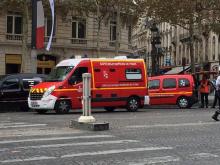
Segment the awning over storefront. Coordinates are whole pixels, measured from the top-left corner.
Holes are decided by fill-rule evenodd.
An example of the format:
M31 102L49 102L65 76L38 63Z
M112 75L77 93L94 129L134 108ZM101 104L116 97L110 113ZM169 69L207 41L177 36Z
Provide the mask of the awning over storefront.
M180 67L175 67L173 68L169 71L164 74L179 74L183 73L183 72L188 70L190 67L191 66L185 66L183 69L183 66L178 66Z

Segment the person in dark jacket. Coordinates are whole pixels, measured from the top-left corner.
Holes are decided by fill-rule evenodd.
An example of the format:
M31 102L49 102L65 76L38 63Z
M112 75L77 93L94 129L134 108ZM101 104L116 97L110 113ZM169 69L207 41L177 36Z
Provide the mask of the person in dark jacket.
M212 119L216 120L214 121L219 121L218 116L220 113L220 69L219 71L219 76L217 77L216 84L216 92L219 104L219 106L218 111L217 109L212 117Z
M216 105L218 100L218 97L216 89L216 84L217 76L215 76L215 80L214 78L211 82L210 80L211 85L214 90L214 99L213 104L211 108L215 108Z

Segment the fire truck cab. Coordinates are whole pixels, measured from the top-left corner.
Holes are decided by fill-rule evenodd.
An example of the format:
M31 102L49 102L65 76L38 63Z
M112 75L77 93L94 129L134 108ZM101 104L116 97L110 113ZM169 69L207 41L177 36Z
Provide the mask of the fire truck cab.
M83 73L91 73L91 107L104 107L108 111L112 111L116 108L120 107L125 108L129 111L136 111L145 104L149 104L149 100L147 84L147 79L145 63L142 59L70 59L64 60L57 64L56 66L49 75L46 81L32 87L28 99L29 108L34 109L39 113L45 113L49 110L55 110L56 113L67 113L71 109L82 109L82 87L83 89L82 76Z

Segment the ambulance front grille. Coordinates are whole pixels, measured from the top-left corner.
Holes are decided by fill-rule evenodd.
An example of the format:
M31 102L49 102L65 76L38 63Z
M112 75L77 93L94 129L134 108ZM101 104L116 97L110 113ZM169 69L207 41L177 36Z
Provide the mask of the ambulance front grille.
M42 97L44 93L30 93L30 99L33 100L41 100Z

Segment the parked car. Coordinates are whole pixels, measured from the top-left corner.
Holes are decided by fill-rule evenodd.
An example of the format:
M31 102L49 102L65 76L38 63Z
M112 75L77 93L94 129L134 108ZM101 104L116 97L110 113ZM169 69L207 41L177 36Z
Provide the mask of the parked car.
M29 93L29 89L33 86L43 81L46 77L46 75L40 74L31 74L25 73L27 74L14 74L4 75L0 76L0 105L7 105L8 108L18 108L24 111L26 111L28 108L27 100Z
M190 108L193 104L197 102L198 99L196 95L195 85L194 80L192 75L188 75L184 74L185 75L164 75L152 77L149 78L149 82L148 84L150 100L150 105L178 105L180 109L181 108Z

